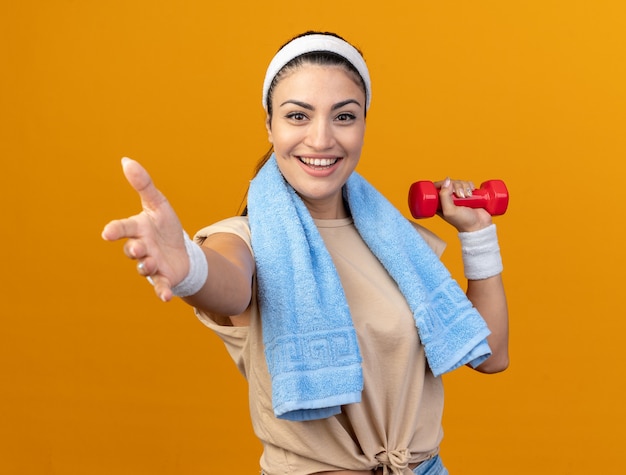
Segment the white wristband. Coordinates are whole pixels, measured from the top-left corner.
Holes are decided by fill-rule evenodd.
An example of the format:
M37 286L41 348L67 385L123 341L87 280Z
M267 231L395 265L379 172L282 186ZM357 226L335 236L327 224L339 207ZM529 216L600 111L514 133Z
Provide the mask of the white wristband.
M178 284L170 289L175 296L182 297L193 295L199 291L204 285L208 277L208 265L206 257L202 249L189 238L188 234L184 231L184 238L185 246L189 259L189 271L185 278Z
M491 224L490 226L474 232L459 232L459 238L461 243L461 247L465 273L465 277L469 280L482 280L499 274L503 271L503 266L497 237L495 224Z

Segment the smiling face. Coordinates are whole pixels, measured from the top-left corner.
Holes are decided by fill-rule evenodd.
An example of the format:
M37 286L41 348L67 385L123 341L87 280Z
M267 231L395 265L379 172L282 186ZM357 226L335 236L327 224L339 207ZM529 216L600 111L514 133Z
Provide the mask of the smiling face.
M267 120L269 138L273 145L280 171L304 201L314 218L327 219L347 216L342 197L342 187L358 163L363 143L365 128L365 93L357 78L341 66L325 66L304 64L281 79L274 88L272 99L272 113Z

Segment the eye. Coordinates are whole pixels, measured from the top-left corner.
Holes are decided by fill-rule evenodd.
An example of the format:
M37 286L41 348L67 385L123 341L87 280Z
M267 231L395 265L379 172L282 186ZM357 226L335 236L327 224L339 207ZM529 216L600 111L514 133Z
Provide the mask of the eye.
M354 114L345 112L347 113L342 113L337 116L336 119L337 121L342 122L350 121L356 119L356 117Z
M286 115L286 119L290 119L294 121L302 121L307 119L305 118L307 118L305 114L301 112L292 112Z

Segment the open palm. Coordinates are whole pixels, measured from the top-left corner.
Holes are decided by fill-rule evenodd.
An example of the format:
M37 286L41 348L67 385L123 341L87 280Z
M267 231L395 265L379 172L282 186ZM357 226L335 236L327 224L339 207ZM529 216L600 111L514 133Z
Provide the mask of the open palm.
M128 158L122 158L122 166L125 177L140 196L142 211L138 214L127 218L110 221L104 228L102 234L103 239L110 241L125 239L124 252L130 258L138 261L137 269L140 274L149 278L154 285L156 294L164 301L169 301L173 296L171 288L182 280L189 270L189 259L185 248L182 226L175 212L164 195L156 188L148 172L137 162Z

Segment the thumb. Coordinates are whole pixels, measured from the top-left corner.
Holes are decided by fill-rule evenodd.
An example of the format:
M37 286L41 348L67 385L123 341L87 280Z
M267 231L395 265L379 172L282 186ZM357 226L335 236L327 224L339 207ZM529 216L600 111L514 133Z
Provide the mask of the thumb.
M454 203L452 195L453 195L453 191L451 182L450 178L446 178L441 184L439 192L440 205L444 214L454 208Z
M121 161L124 174L127 180L139 195L144 209L148 209L153 210L159 207L166 199L162 193L156 188L150 176L144 167L138 162L127 157L123 157Z

